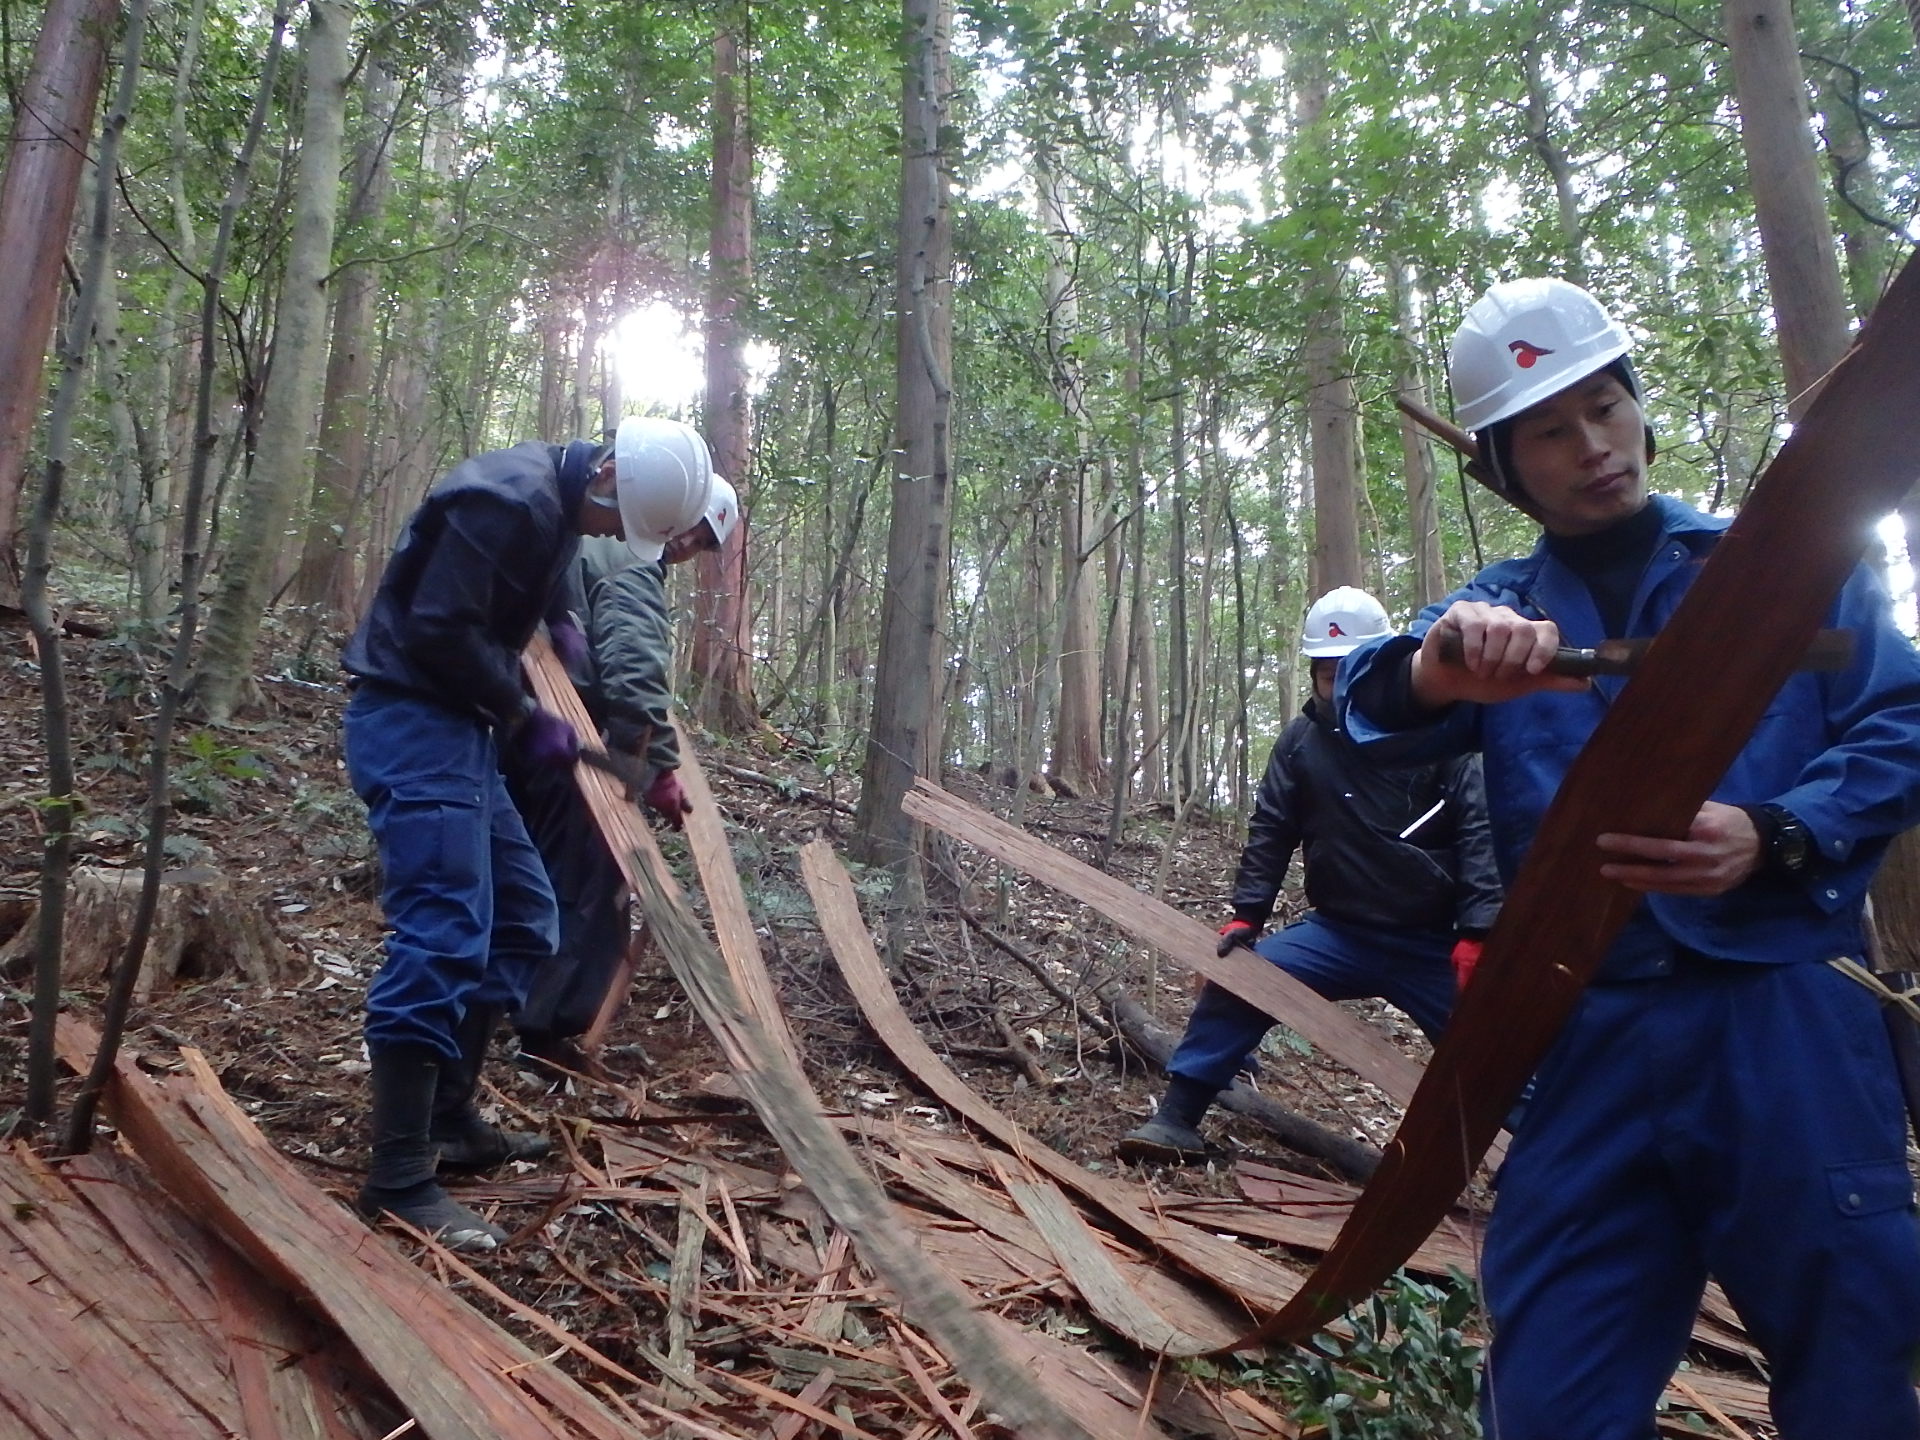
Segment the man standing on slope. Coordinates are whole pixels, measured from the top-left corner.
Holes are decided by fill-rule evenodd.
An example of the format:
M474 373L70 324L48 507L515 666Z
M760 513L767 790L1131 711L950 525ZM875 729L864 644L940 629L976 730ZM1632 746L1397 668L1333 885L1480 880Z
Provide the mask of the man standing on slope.
M1593 862L1602 876L1646 895L1540 1068L1499 1180L1481 1271L1494 1330L1480 1400L1489 1440L1647 1440L1659 1397L1682 1356L1707 1278L1719 1280L1769 1367L1772 1415L1784 1440L1917 1440L1920 1428L1911 1368L1920 1352L1920 1256L1900 1089L1877 998L1826 962L1862 954L1865 893L1892 835L1920 820L1920 658L1891 622L1884 590L1863 567L1844 586L1826 623L1853 631L1856 657L1844 673L1793 675L1682 839L1602 834ZM1452 389L1486 467L1546 531L1532 555L1494 565L1417 619L1412 633L1359 648L1341 669L1341 714L1357 743L1394 759L1482 751L1495 846L1511 878L1569 767L1625 681L1556 679L1545 670L1557 647L1658 633L1729 523L1646 489L1653 444L1624 332L1588 293L1555 279L1499 283L1470 309L1451 346Z
M1397 767L1362 754L1336 723L1332 705L1336 667L1362 641L1393 634L1386 612L1374 597L1354 587L1339 587L1313 604L1305 622L1304 651L1311 665L1313 694L1276 743L1258 793L1232 896L1234 917L1220 929L1219 954L1243 945L1329 999L1384 998L1412 1017L1430 1039L1437 1039L1452 1009L1457 967L1471 961L1496 917L1500 900L1477 756ZM1155 1115L1123 1138L1117 1149L1124 1158L1174 1163L1204 1159L1209 1150L1197 1126L1217 1094L1247 1062L1274 1020L1219 986L1205 986L1169 1065L1169 1085ZM1261 940L1296 847L1303 850L1308 917Z
M366 1030L372 1097L371 1165L358 1204L370 1216L385 1210L459 1248L493 1248L505 1234L447 1196L435 1177L441 1146L497 1152L501 1159L544 1152L544 1141L498 1133L481 1119L472 1100L493 1018L520 1005L535 967L555 952L554 895L500 772L499 751L510 746L532 764L569 769L579 750L569 723L538 706L522 684L519 654L545 617L560 648L582 642L553 601L583 535L624 536L636 547L656 545L697 521L706 502L711 471L706 446L696 432L674 421L628 419L621 424L611 453L586 441L564 446L530 443L468 459L439 480L409 522L366 617L343 656L354 692L345 716L346 765L379 845L388 936L385 961L368 989Z

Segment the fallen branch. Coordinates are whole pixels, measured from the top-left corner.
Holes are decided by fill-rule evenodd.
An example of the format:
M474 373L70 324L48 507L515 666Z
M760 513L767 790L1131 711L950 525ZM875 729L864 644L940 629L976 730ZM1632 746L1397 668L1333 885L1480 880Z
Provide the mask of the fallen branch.
M1371 1144L1348 1137L1294 1112L1237 1079L1218 1095L1221 1106L1255 1121L1291 1149L1325 1161L1345 1177L1364 1184L1381 1164L1382 1152ZM1120 1032L1143 1055L1163 1071L1178 1043L1170 1030L1156 1022L1144 1007L1114 985L1101 993Z
M787 799L803 799L851 817L856 814L855 807L850 804L824 792L797 784L789 779L767 775L715 759L709 759L708 764L732 778L770 790Z
M1043 1089L1051 1086L1052 1080L1033 1053L1031 1047L1015 1030L1003 1011L997 1008L992 1012L992 1020L1005 1045L1007 1051L1032 1085Z
M1112 1027L1106 1019L1086 1006L1047 972L1041 962L991 926L979 915L965 906L958 906L957 911L962 919L994 947L1023 967L1056 999L1070 1008L1073 1013L1103 1035L1111 1035Z

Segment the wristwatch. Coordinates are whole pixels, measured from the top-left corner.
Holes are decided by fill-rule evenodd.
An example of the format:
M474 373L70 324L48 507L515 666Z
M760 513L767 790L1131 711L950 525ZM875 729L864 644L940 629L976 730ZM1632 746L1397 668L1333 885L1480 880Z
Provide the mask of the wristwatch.
M1784 807L1774 804L1764 804L1756 807L1767 822L1762 830L1762 843L1767 865L1778 873L1790 876L1799 876L1805 873L1813 857L1813 839L1806 825Z

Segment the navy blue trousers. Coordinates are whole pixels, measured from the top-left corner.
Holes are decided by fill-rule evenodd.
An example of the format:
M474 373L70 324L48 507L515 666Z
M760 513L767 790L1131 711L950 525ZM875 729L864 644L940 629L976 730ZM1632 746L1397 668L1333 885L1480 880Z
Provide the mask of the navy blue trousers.
M367 806L383 869L382 905L389 928L385 962L368 988L365 1034L370 1049L405 1044L430 1046L449 1058L460 1058L455 1032L468 1005L486 1005L510 1012L522 1003L536 967L554 955L557 931L557 905L539 856L506 792L491 731L481 721L416 697L365 685L356 689L345 716L345 749L350 782Z
M1877 1000L1826 964L1746 965L1689 958L1669 978L1593 985L1537 1075L1533 1094L1500 1176L1483 1259L1483 1280L1494 1333L1481 1397L1488 1440L1653 1440L1655 1404L1680 1360L1708 1275L1720 1282L1770 1367L1772 1414L1784 1440L1917 1440L1920 1421L1910 1369L1920 1349L1920 1235L1906 1163L1906 1118Z
M1382 998L1408 1014L1430 1039L1438 1037L1451 1012L1456 990L1449 956L1456 938L1453 931L1408 930L1359 925L1312 915L1260 940L1256 952L1329 1000ZM1217 1088L1225 1087L1245 1065L1274 1021L1261 1010L1209 983L1198 998L1181 1042L1168 1063L1168 1071Z

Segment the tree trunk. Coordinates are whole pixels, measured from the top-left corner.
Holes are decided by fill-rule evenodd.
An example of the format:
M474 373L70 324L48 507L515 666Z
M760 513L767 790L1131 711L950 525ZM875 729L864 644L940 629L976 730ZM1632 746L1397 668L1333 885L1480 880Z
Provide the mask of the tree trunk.
M211 718L225 721L239 706L249 687L253 648L268 597L269 583L309 455L325 362L326 288L331 259L345 111L350 11L340 0L312 0L305 42L304 114L286 278L276 322L272 371L253 472L210 615L196 696Z
M43 840L39 910L33 943L34 966L25 1115L34 1122L49 1119L54 1090L53 1057L74 806L73 750L61 631L55 624L49 597L54 529L62 510L74 418L79 404L95 318L110 261L115 205L108 178L118 173L119 144L132 112L146 19L146 0L135 0L127 17L120 84L102 129L96 161L99 169L77 294L60 349L60 367L48 426L45 473L28 530L28 558L20 600L36 645L43 700L43 733L46 750L46 795L38 802Z
M217 438L212 418L221 286L236 220L247 199L253 161L271 104L283 41L294 0L276 0L268 44L249 121L222 204L210 255L202 276L193 449L182 504L179 624L151 727L142 887L130 921L126 947L110 981L102 1011L99 1046L68 1117L66 1149L82 1154L92 1144L94 1114L113 1068L159 899L171 815L170 756L173 727L187 688L198 621L202 551L202 515L207 506L207 482Z
M173 215L173 235L168 242L181 263L167 267L167 295L154 319L154 347L150 409L156 434L149 446L156 455L147 505L152 510L161 575L179 548L175 507L175 477L185 473L194 456L194 367L179 362L200 345L187 283L200 264L200 242L185 184L197 158L185 119L207 20L207 0L192 0L179 42L179 58L173 79L173 105L167 119L167 204ZM158 595L155 604L165 608L165 595Z
M1100 673L1095 594L1089 531L1101 528L1097 517L1089 524L1088 488L1093 440L1081 364L1072 348L1079 331L1079 299L1069 224L1050 150L1043 146L1035 159L1040 225L1050 247L1046 275L1047 333L1053 391L1076 440L1073 464L1057 467L1061 565L1060 624L1057 665L1058 690L1050 775L1070 796L1089 797L1097 792L1106 772L1099 730Z
M1552 129L1552 99L1541 70L1540 47L1553 43L1553 37L1542 35L1524 49L1522 56L1526 89L1525 123L1528 140L1548 172L1553 187L1566 264L1565 278L1584 288L1590 284L1584 257L1584 225L1573 181L1573 166Z
M1847 312L1814 144L1808 126L1810 111L1789 0L1725 0L1724 13L1738 99L1741 129L1787 381L1789 417L1802 416L1818 384L1846 350L1848 341Z
M1855 318L1865 318L1891 277L1894 257L1887 232L1861 212L1884 216L1887 208L1873 153L1873 141L1856 109L1858 78L1851 70L1829 66L1819 73L1818 87L1822 102L1822 133L1835 193L1842 199L1840 241L1845 263L1846 285Z
M1346 348L1336 272L1322 278L1327 287L1321 307L1311 316L1305 350L1305 365L1309 387L1307 407L1311 453L1315 521L1313 553L1316 589L1321 592L1340 586L1365 584L1359 540L1358 499L1360 485L1355 426L1357 404Z
M1342 305L1343 266L1334 262L1315 278L1303 355L1308 392L1306 408L1314 494L1313 586L1318 593L1343 585L1361 586L1365 581L1360 551L1358 511L1357 402L1347 351ZM1329 85L1324 56L1306 46L1296 80L1296 103L1300 128L1316 148L1325 149L1324 129Z
M356 612L363 613L377 588L399 519L411 512L433 477L438 456L434 437L443 426L428 419L428 381L441 353L447 306L430 298L422 303L411 286L392 323L387 343L390 354L374 487L364 502L364 567ZM470 56L464 42L446 59L446 68L429 87L421 170L438 181L416 220L413 245L436 243L447 228L450 206L447 198L457 162L461 99ZM438 299L445 301L447 262L439 261L442 279ZM542 431L542 439L559 440L562 431L557 420L554 431Z
M1046 741L1058 688L1059 593L1057 588L1058 572L1054 554L1057 538L1049 523L1051 517L1045 502L1049 482L1044 475L1025 520L1031 539L1025 550L1026 602L1017 613L1033 619L1033 669L1019 684L1015 709L1019 731L1015 757L1018 786L1011 815L1012 823L1023 826L1028 794L1051 792L1045 777ZM1018 636L1026 627L1021 626L1007 649L1016 656L1021 649Z
M32 66L15 108L4 177L0 182L0 255L5 255L9 282L0 288L0 606L17 607L21 580L15 530L38 411L46 353L63 291L62 269L104 71L106 49L121 9L116 0L50 0L41 18Z
M549 299L549 308L539 322L541 349L540 389L536 421L536 436L555 442L565 433L566 401L565 373L570 359L568 341L572 322L559 310L560 301Z
M1432 446L1423 428L1401 413L1400 430L1406 473L1409 532L1413 563L1412 606L1416 611L1448 593L1437 505L1437 475ZM1420 370L1410 299L1403 266L1396 256L1388 261L1389 295L1396 331L1395 397L1431 409Z
M872 717L857 824L865 860L894 869L898 903L914 908L924 897L917 830L900 805L916 773L930 769L940 724L932 713L944 666L940 643L949 559L951 276L950 158L944 131L949 100L950 0L904 0L900 215L896 286L896 407L895 470Z
M734 10L716 32L714 60L711 268L706 327L706 433L716 467L745 497L750 449L750 418L744 333L737 312L751 297L753 282L752 223L753 149L750 104L742 69L739 32L745 16ZM703 553L698 559L692 673L697 692L697 714L707 727L725 735L744 736L759 723L752 691L750 615L746 558L747 527L740 523L720 550Z
M110 262L103 273L94 330L97 357L97 386L105 403L112 440L111 462L119 522L127 544L129 598L133 615L144 621L155 621L164 611L167 589L165 520L153 507L154 478L161 464L151 448L156 431L164 435L164 415L157 426L143 435L136 423L128 398L125 347L121 338L119 295L115 268Z
M335 277L331 343L327 360L319 437L302 559L293 589L294 602L341 613L350 607L353 588L347 540L354 503L366 483L371 449L370 415L376 333L372 324L382 268L364 260L346 265ZM363 96L363 127L354 158L351 193L343 224L350 243L370 244L384 213L391 178L390 141L394 104L394 77L384 64L371 61Z

